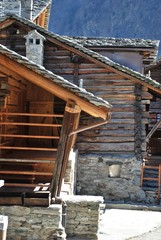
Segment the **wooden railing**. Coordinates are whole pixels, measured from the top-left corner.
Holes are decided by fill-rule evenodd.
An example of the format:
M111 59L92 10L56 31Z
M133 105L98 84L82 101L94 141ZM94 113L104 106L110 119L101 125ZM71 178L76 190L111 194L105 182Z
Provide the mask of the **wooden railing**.
M3 139L11 139L18 138L23 139L21 138L34 139L51 139L51 140L55 139L59 139L59 136L47 135L43 135L25 134L20 132L12 133L7 133L7 128L8 126L27 127L35 127L44 128L48 127L55 128L61 128L63 124L55 123L49 123L29 122L25 121L26 116L27 117L33 117L38 118L36 117L51 118L55 119L59 118L63 118L63 115L59 114L45 114L25 113L18 113L4 112L0 112L1 121L0 124L2 131L1 129L0 138ZM0 145L0 149L4 149L21 150L30 150L34 151L38 150L43 151L49 151L47 150L53 151L57 151L57 149L55 148L51 148L31 147L27 147L11 145L6 141L1 141ZM16 119L13 119L18 117L24 117L23 121L19 122L20 121L14 121ZM7 120L9 119L7 118L12 116L14 118Z
M161 180L161 164L160 164L157 166L150 166L145 164L145 163L146 162L142 163L141 170L141 177L140 186L142 189L144 180L147 181L156 181L158 186L157 199L158 204L160 204L160 196ZM157 172L157 177L153 177L149 176L145 177L144 174L145 176L145 169L154 170L158 171Z
M58 129L62 127L62 123L63 115L59 114L48 114L22 113L0 112L0 150L1 154L0 161L0 174L1 178L5 180L4 186L23 187L34 187L38 185L40 186L39 182L40 180L42 186L46 186L45 183L43 184L44 179L48 179L52 178L53 173L53 169L55 162L56 158L57 146L53 146L53 140L58 141L60 137L57 131L55 137L53 129ZM49 148L47 143L46 145L41 144L45 142L48 141L52 144L50 144ZM35 135L31 128L32 127L36 128ZM36 145L32 145L33 141L36 142ZM11 128L12 126L16 126L18 128ZM59 118L59 122L54 120ZM48 169L50 165L51 169ZM43 131L40 133L41 129ZM42 143L39 145L40 141ZM41 181L41 176L43 180Z

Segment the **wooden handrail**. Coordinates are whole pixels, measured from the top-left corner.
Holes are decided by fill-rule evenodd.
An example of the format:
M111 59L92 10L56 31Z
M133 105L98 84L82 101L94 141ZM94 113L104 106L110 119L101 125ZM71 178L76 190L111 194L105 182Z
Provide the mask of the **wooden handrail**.
M9 125L24 126L37 126L52 127L62 127L62 124L52 124L38 123L28 123L14 122L0 122L0 125Z
M58 139L61 137L57 136L47 136L39 135L41 136L37 135L18 135L14 134L16 135L12 134L0 134L0 137L4 137L8 138L12 137L13 138L36 138L40 139L38 138L47 139Z
M49 189L50 185L47 185L44 183L45 184L41 183L43 184L37 183L38 184L34 183L4 183L4 186L8 186L19 187L48 187Z
M29 113L18 113L4 112L0 112L0 115L4 115L7 116L5 115L10 116L26 116L41 117L54 117L63 118L63 115L61 114L43 114Z
M52 176L52 173L50 172L43 172L29 171L18 171L4 170L0 170L0 174L5 174L20 175L24 175L22 174L26 175L30 175L45 176Z
M161 120L157 122L151 130L146 137L146 142L148 142L150 138L157 129L161 124Z
M30 158L26 159L13 159L9 158L11 159L5 158L0 158L0 163L6 164L9 163L9 164L12 163L25 163L29 164L34 163L51 163L55 162L56 158L46 158L42 159L44 158L34 159L28 159Z
M57 151L57 148L40 148L26 147L22 147L8 146L0 146L0 149L6 149L21 150L26 150L41 151L55 151L53 152Z

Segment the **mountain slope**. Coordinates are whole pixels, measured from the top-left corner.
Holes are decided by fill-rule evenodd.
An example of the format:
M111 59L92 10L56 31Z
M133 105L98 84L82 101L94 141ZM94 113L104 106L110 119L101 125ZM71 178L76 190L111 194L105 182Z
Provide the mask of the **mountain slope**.
M152 39L161 40L161 0L94 0L53 0L53 2L50 19L49 30L62 35L79 36L87 36L108 37L131 38L137 38Z

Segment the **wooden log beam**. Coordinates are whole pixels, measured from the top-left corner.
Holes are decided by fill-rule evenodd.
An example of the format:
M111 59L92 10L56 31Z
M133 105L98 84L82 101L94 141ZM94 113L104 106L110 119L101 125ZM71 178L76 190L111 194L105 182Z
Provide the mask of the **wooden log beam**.
M55 197L59 195L60 193L63 178L64 178L65 173L69 156L71 150L74 144L75 140L75 136L74 134L70 136L69 137L70 133L77 129L79 121L81 110L79 106L71 102L68 102L65 109L63 122L62 126L60 139L57 154L54 171L53 174L53 178L51 186L51 197Z
M57 84L52 80L35 72L31 69L28 68L20 63L17 62L13 60L2 54L0 54L1 62L0 68L0 72L4 72L2 73L8 74L8 71L15 73L17 73L17 68L18 70L18 74L20 75L27 80L40 87L60 98L67 102L70 99L80 106L82 110L93 116L98 117L100 117L106 120L108 115L109 109L108 109L104 107L99 107L78 96L74 93L69 90L64 88L61 86Z
M7 19L7 20L0 22L0 29L6 28L7 27L14 23L16 20L12 19Z
M130 80L135 83L141 84L149 89L150 89L157 93L161 94L161 89L157 88L156 87L149 84L148 83L141 80L136 77L133 76L128 73L121 71L118 69L105 63L94 57L85 53L78 49L68 45L66 43L62 43L60 40L54 39L55 38L49 36L47 39L52 42L63 48L75 53L76 54L83 57L87 59L91 62L96 64L101 67L105 68L107 72L110 71L117 74L121 76L126 80Z

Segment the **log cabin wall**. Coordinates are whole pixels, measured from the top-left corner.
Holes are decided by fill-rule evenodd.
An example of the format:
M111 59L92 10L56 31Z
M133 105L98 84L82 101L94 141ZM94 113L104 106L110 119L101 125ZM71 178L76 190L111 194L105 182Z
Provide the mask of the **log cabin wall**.
M148 117L147 106L150 102L151 96L148 92L148 89L139 85L135 85L131 80L125 79L120 75L116 74L112 71L108 71L89 61L81 57L73 55L72 53L64 49L53 44L46 42L45 45L45 57L44 64L46 68L64 77L73 83L80 85L80 79L83 79L83 88L93 93L97 96L103 98L113 105L113 110L111 122L101 127L78 134L77 145L79 152L79 156L77 172L77 194L88 194L103 195L106 199L115 200L125 200L129 199L138 201L146 196L139 186L140 180L140 164L143 157L147 154L146 149L145 137L146 135L146 125L148 122ZM81 116L81 125L89 125L95 120L85 114ZM110 173L111 169L114 166L120 170L119 176L113 177L113 173Z
M146 145L145 141L146 131L146 125L148 122L148 117L147 106L150 102L151 96L146 88L139 85L136 85L129 80L126 80L121 77L109 72L98 75L97 74L85 75L81 76L84 80L84 86L87 90L92 92L105 99L108 99L109 103L113 105L113 110L111 122L98 128L79 134L77 140L79 152L77 184L77 194L90 194L103 195L106 200L121 200L128 201L129 199L133 201L139 201L145 199L145 194L140 188L140 165L143 158L146 154ZM83 124L90 124L91 121L89 117L85 116L82 121Z
M57 46L46 44L45 53L45 64L46 68L52 70L55 74L59 74L74 83L79 85L81 79L83 79L83 88L93 93L97 96L103 98L113 105L112 122L92 130L86 131L82 134L78 134L77 145L79 152L79 156L77 172L77 194L102 195L107 199L114 200L133 200L140 201L140 198L144 198L146 196L139 186L140 182L140 164L143 157L147 154L146 149L145 137L146 135L146 125L148 122L148 116L147 106L150 102L151 96L148 92L148 89L140 85L134 84L130 79L125 79L120 75L102 68L97 65L71 53ZM95 120L85 114L81 116L81 125L89 125ZM119 176L113 177L111 170L113 166L119 169Z
M10 113L19 112L23 112L25 111L26 101L26 81L22 79L20 80L19 81L11 77L8 77L8 84L9 94L6 98L5 100L5 104L1 107L1 111L4 112L12 112ZM22 126L21 125L21 129L15 125L2 125L1 132L1 133L6 134L18 134L20 130L23 134L24 131L24 127ZM14 122L23 121L23 117L22 116L18 118L17 116L7 116L3 115L1 121L7 122L6 121ZM5 144L8 140L13 146L13 142L14 140L14 144L20 144L17 142L22 140L16 140L11 138L7 139L4 137L1 138L1 143ZM1 154L5 152L5 150L1 152Z
M147 130L149 132L154 126L161 118L161 97L158 95L153 94L153 97L150 103L149 110L150 115L149 120L149 122ZM161 152L160 148L161 140L161 126L160 126L151 137L149 142L148 147L149 155L155 158L157 156L159 162L161 162ZM155 65L153 65L147 69L147 74L150 74L151 77L158 82L161 83L161 68L160 61Z

